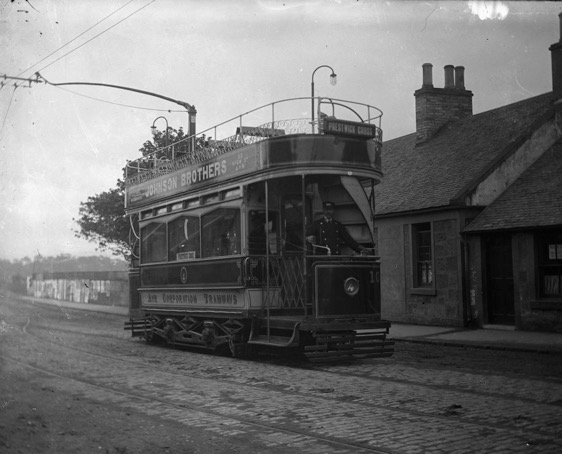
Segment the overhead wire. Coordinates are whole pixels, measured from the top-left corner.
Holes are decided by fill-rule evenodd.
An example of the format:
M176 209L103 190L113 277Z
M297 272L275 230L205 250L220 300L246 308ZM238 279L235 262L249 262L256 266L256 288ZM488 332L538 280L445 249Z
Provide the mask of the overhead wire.
M66 43L46 56L45 57L29 67L18 74L20 76L31 69L44 61L54 54L61 50L85 34L101 23L109 18L125 7L129 4L135 0L130 0L119 8L93 25L89 28Z
M108 28L94 36L77 47L62 55L60 57L39 69L35 74L37 74L41 71L59 61L63 58L69 55L126 20L156 1L152 0L126 16ZM21 79L18 77L47 59L54 54L85 34L132 2L131 0L83 32L36 63L21 72L15 77L9 77L4 75L4 78L17 79ZM116 103L92 97L57 87L68 92L94 100L101 102L132 108L144 110L164 112L184 112L176 110L146 108ZM9 106L0 129L0 133L2 132L9 110L13 97L18 86L14 84L14 90L10 99ZM39 81L28 78L27 81L32 82L37 82ZM0 90L4 87L5 83L1 83ZM186 139L178 141L181 142Z
M157 0L151 0L151 1L128 15L108 28L104 30L75 48L61 56L47 65L39 69L37 72L39 72L50 66L79 49L93 40L115 27L135 14L139 12Z
M20 78L21 75L45 60L73 42L104 21L115 14L134 1L135 0L129 0L129 1L95 24L42 59L31 66L24 70L14 77L3 75L4 79L25 80L29 82L31 87L31 82L38 82L38 79L24 78ZM46 65L36 72L37 73L48 67L74 52L98 37L110 30L156 1L157 0L152 0L141 7L129 14L119 21L96 35L82 44L57 58L57 59ZM119 105L126 107L163 112L172 112L171 110L146 108L115 103L83 95L67 90L72 93L102 102ZM8 108L4 117L0 133L3 129L15 91L18 86L14 84L15 87L9 102ZM1 81L0 90L2 90L7 84ZM172 111L175 112L182 112L180 111Z

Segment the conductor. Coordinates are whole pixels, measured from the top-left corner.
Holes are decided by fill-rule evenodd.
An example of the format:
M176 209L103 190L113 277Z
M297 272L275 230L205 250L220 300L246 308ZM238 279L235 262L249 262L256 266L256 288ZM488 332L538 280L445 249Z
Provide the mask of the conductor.
M306 233L307 237L307 242L329 248L329 255L341 255L341 244L346 244L352 249L357 252L361 252L364 248L355 241L348 232L346 228L339 222L333 218L335 204L332 202L327 201L323 203L323 215L321 219L317 220L308 228Z

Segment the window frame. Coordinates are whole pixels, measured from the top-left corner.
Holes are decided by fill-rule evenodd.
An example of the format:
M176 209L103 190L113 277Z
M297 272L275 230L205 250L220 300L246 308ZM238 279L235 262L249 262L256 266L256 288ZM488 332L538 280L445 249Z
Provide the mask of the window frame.
M241 255L242 221L241 211L240 207L224 206L219 206L200 215L200 232L201 254L202 259L237 256ZM216 236L216 232L212 233L208 236L209 226L222 219L224 217L218 214L213 221L206 226L205 221L206 217L213 215L221 211L228 211L235 212L237 217L232 223L235 228L232 233L234 235L230 238L230 229L225 233L221 233L221 238L226 241L227 237L230 244L219 244L220 251L216 254L208 254L209 250L207 244L213 244L212 249L216 241L211 239ZM226 247L229 249L229 253L223 255L222 249ZM234 244L231 242L234 237Z
M430 220L424 222L414 223L410 225L411 239L411 273L414 292L434 292L435 288L435 262L434 247L433 224ZM426 270L426 274L430 272L430 279L427 283L420 282L423 280L422 271L418 265L423 262L430 267ZM426 234L427 238L425 239L424 244L420 246L420 234ZM429 258L424 260L420 259L421 256L429 256ZM426 250L420 251L421 246Z
M140 263L143 265L157 263L163 263L167 262L168 254L168 231L167 222L163 221L152 221L140 228ZM163 256L162 260L156 260L154 257L159 251L151 251L149 258L148 244L153 245L156 243L147 243L148 240L145 237L147 231L151 226L156 226L156 228L148 234L149 237L156 233L157 230L163 227L164 239L162 240L163 251L160 251Z
M535 234L535 239L537 258L537 265L536 269L537 277L537 295L540 300L557 301L562 301L562 231L542 232ZM554 288L557 288L557 292L553 293L545 291L546 284L545 277L550 276L556 277L551 284Z
M181 261L201 258L201 215L185 212L184 212L178 216L167 221L167 234L168 238L167 251L167 259L168 263L180 262ZM185 222L186 219L195 223L197 227L197 231L191 234L196 237L196 246L195 250L191 249L185 252L189 253L191 252L195 252L195 257L189 257L178 259L177 256L178 252L177 249L181 246L180 242L176 247L175 258L171 258L173 257L172 234L171 225L179 221ZM189 243L189 238L181 242L188 245ZM178 231L182 231L186 228L184 227Z

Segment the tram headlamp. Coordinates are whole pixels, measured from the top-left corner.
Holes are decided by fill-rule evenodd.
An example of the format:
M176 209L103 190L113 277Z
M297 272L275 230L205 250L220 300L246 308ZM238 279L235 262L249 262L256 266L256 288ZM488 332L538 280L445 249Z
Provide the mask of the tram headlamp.
M360 286L359 282L356 278L352 277L350 277L345 280L344 285L344 289L346 293L350 296L355 296L359 291Z

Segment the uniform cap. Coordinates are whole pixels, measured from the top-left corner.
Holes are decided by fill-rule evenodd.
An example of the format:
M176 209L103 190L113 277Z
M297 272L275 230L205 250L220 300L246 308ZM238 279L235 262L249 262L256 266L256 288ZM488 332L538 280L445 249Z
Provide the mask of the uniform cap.
M335 204L333 202L329 201L325 201L323 204L323 207L326 208L335 208Z

